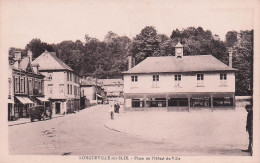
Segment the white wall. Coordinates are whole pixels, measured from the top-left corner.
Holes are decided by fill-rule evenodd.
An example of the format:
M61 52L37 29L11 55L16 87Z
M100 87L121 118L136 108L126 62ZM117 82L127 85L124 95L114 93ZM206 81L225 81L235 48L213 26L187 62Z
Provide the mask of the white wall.
M155 93L176 92L235 92L235 74L233 73L227 73L227 86L221 86L220 81L220 73L204 73L204 86L202 87L198 87L197 84L197 78L196 74L189 75L187 74L182 74L181 85L181 87L175 87L174 74L159 74L159 86L157 87L152 87L153 78L153 74L141 74L137 75L138 77L138 81L133 87L131 80L131 75L125 75L124 78L124 93Z
M44 83L44 91L45 95L47 98L58 99L76 98L79 99L79 93L75 97L74 92L74 87L75 85L78 89L80 85L72 81L67 81L67 72L65 71L60 71L58 72L52 72L52 79L50 80L45 80ZM68 90L67 85L68 84L72 85L72 94L68 94ZM52 94L49 94L48 91L48 84L52 84ZM63 93L60 92L59 87L60 84L62 84L64 85L63 89ZM48 77L48 72L40 72L47 77Z

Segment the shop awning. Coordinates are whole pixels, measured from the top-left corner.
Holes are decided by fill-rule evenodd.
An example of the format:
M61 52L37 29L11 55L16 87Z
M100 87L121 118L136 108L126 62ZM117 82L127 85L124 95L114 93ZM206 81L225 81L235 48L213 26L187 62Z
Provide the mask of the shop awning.
M16 96L16 97L21 103L26 104L32 104L33 102L27 97L20 97Z
M51 102L45 97L36 97L37 99L43 102Z
M14 103L14 101L10 99L8 99L7 102L10 103Z

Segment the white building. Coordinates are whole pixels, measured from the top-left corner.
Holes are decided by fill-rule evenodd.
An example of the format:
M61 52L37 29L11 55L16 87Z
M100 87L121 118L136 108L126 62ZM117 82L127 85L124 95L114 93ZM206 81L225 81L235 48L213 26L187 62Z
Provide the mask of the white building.
M52 107L54 115L55 114L59 114L70 113L80 109L80 76L77 74L68 66L60 59L56 56L54 52L48 52L46 51L43 53L33 61L33 64L37 64L41 67L39 67L39 71L45 76L44 84L44 88L45 96L46 97L52 102Z
M204 107L212 108L219 107L225 107L233 108L235 103L234 93L235 95L235 69L226 65L211 55L183 56L183 47L179 42L175 48L175 56L155 57L149 57L134 67L123 73L124 77L124 90L125 110L147 110L152 109L175 110L186 110Z
M102 85L102 86L104 89L106 96L106 100L110 101L115 100L120 101L120 103L122 98L123 100L123 89L124 85L122 84L124 84L122 79L100 79L98 80Z

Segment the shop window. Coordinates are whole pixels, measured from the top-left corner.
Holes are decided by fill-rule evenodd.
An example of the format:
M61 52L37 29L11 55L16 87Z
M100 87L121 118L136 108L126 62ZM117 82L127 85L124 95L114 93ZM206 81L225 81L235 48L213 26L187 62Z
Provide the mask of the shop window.
M181 85L181 79L182 75L180 74L178 74L174 76L175 78L174 82L175 80L175 87L180 87Z
M166 98L150 98L146 99L146 106L149 107L166 107Z
M132 107L144 107L144 99L132 99Z
M197 86L204 86L204 74L197 74Z
M152 87L158 87L159 85L159 75L153 75L153 78Z
M227 74L225 73L221 73L220 76L220 82L221 86L226 86L227 84Z
M229 97L223 97L219 98L213 98L213 106L233 106L233 98Z
M190 99L191 107L209 107L211 102L210 99L210 97L200 97L196 98L192 98Z
M168 106L188 106L188 99L186 98L169 98L168 101Z

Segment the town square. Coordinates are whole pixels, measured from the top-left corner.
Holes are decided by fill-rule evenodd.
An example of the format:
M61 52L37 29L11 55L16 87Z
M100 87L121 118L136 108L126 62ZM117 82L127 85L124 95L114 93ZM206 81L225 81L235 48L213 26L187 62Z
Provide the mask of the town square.
M10 1L4 0L0 2L1 62L1 82L2 86L1 103L1 117L3 129L0 139L3 145L0 162L35 162L47 159L66 159L76 161L109 161L196 162L259 162L259 156L259 120L259 87L258 83L259 73L257 72L259 59L257 34L259 34L257 10L259 2L255 0L250 0L251 3L230 1L215 2L208 0L191 1L169 0L158 1L152 0L110 1L79 0L75 2L65 0L49 1Z

